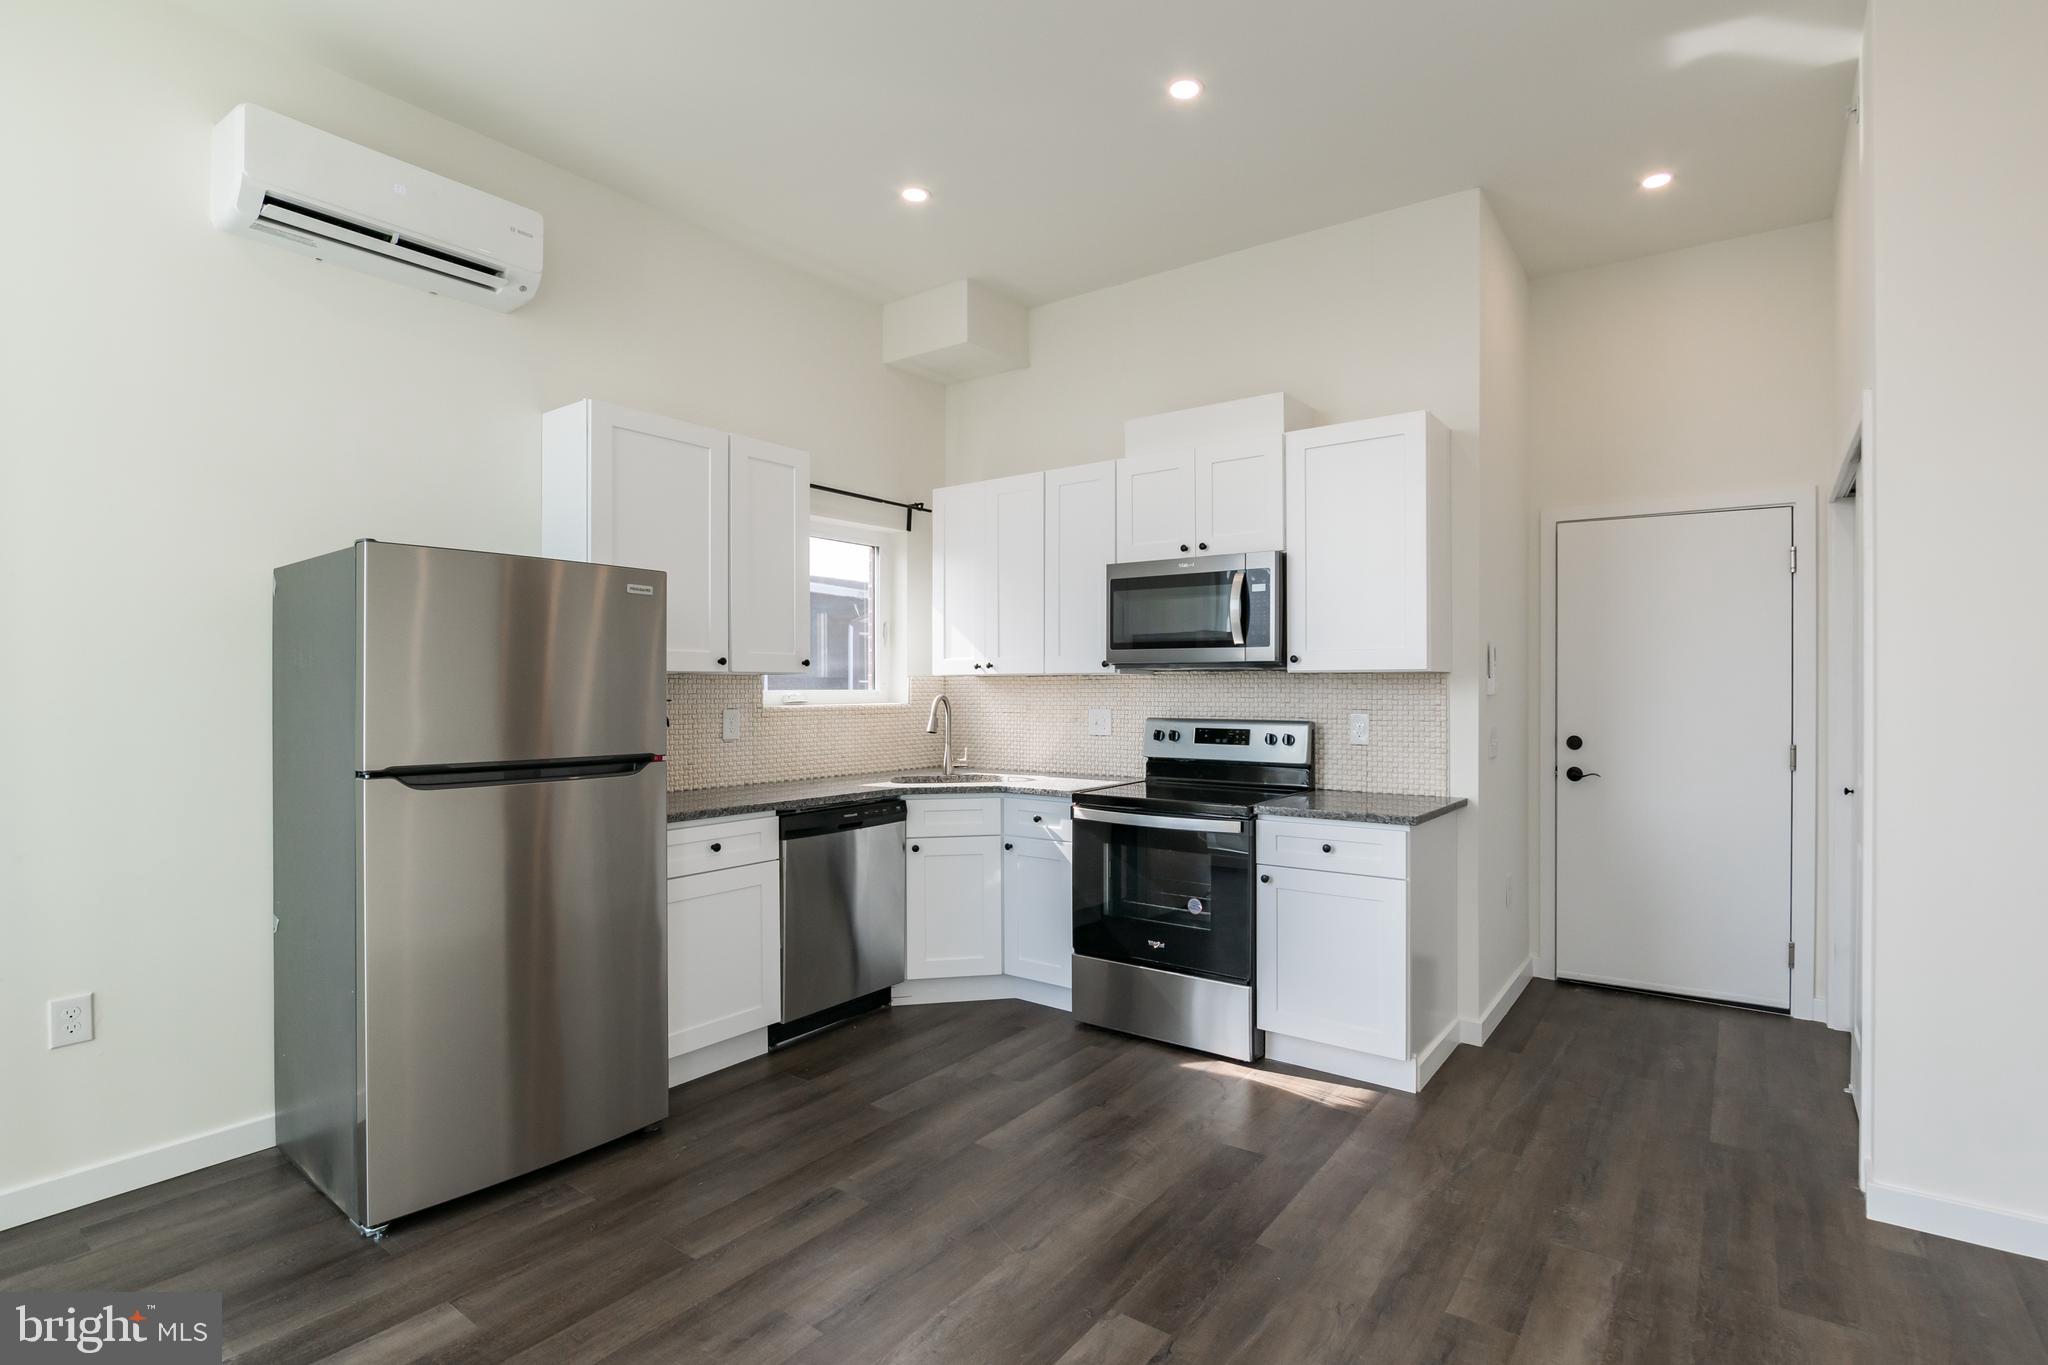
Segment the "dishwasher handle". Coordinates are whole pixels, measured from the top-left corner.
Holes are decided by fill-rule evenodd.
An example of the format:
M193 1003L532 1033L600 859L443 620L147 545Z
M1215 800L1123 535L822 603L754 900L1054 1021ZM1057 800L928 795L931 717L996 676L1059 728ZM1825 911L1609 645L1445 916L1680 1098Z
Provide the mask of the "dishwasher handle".
M832 834L875 826L905 822L908 808L900 798L783 814L779 821L780 838L784 840Z

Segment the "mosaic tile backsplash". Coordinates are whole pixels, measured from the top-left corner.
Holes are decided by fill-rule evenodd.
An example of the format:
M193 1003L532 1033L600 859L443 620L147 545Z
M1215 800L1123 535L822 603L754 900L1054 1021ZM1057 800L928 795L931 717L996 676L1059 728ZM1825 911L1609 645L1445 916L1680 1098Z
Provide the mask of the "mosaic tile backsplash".
M669 675L668 784L679 789L935 766L940 743L922 730L933 695L944 689L952 703L954 748L974 768L1136 776L1142 769L1142 723L1154 716L1305 720L1315 725L1315 780L1318 787L1447 795L1447 677L1441 674L1169 673L1028 678L924 677L912 679L908 706L766 708L757 676ZM1348 744L1349 712L1371 715L1371 742L1360 747ZM1111 712L1110 737L1087 735L1087 712L1102 707ZM740 709L739 738L722 741L723 710Z

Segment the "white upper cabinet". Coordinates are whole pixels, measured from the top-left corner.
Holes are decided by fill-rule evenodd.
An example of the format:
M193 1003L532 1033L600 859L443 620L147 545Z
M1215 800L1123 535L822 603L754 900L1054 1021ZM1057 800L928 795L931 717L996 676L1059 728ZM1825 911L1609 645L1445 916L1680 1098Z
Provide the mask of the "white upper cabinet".
M804 452L587 399L543 415L542 554L553 557L658 569L668 574L666 668L672 672L788 672L800 669L808 638L809 458Z
M667 574L666 668L671 672L728 670L728 523L729 438L726 433L586 399L543 415L543 509L541 553L550 557L657 569Z
M809 667L809 575L810 463L807 453L736 434L730 441L730 671L748 673L795 673Z
M1287 395L1277 393L1131 420L1126 425L1125 456L1118 464L1117 509L1117 559L1136 561L1190 554L1268 551L1281 547L1284 534L1284 440L1288 429L1315 421L1314 414Z
M936 490L933 497L933 667L937 674L1034 674L1044 671L1044 586L1045 582L1044 475L1036 473Z
M1291 432L1286 436L1286 563L1287 641L1292 671L1447 671L1450 665L1449 439L1443 425L1424 411Z
M1051 674L1103 673L1110 671L1105 655L1106 569L1116 558L1116 503L1117 461L1108 461L1046 472L1044 478L1045 672Z

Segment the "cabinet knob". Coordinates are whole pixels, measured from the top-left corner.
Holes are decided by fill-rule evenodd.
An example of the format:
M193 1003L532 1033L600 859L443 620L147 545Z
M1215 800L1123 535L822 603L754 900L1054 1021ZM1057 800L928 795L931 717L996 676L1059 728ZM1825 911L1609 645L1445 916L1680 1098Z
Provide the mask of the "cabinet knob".
M1004 845L1004 850L1009 851L1014 849L1014 844L1007 842Z
M1328 843L1321 844L1321 851L1327 854L1333 852L1333 846Z
M1033 815L1031 820L1035 823L1042 823L1043 818L1042 815Z
M709 845L709 851L715 853L722 851L722 843L715 842Z
M801 661L803 667L808 669L811 665L811 660L807 658Z
M1179 546L1179 550L1184 553L1189 551L1189 547L1186 543L1183 543Z
M910 852L916 852L920 851L920 846L916 844L910 844Z
M1206 542L1200 542L1197 549L1206 550L1209 548Z
M1106 668L1110 667L1109 661L1105 659L1101 663L1101 667Z
M727 658L722 656L715 661L719 666L723 666L727 664Z
M978 663L973 665L974 670L978 671L982 669L982 665Z
M1269 874L1261 874L1259 879L1261 883L1270 883L1272 879Z
M994 671L995 667L992 661L985 664L985 668L989 671Z

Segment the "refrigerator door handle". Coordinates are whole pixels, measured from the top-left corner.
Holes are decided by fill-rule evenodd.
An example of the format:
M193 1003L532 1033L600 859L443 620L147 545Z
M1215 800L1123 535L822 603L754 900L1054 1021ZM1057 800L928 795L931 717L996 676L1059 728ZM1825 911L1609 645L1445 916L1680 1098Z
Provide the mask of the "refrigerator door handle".
M359 772L357 776L367 779L389 778L415 790L462 788L637 775L660 758L652 755L627 755L568 760L546 760L521 763L451 765L422 767L395 767L373 772Z

